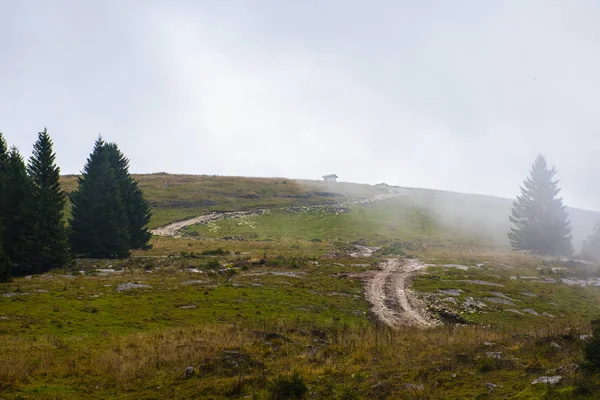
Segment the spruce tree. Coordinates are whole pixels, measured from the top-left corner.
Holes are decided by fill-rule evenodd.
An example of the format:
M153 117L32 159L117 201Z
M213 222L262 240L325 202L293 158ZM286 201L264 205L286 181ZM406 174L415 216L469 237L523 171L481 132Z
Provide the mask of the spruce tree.
M560 191L557 180L555 180L556 171L554 167L549 168L544 157L540 154L534 162L530 172L530 176L526 179L521 187L521 193L513 204L510 221L513 225L508 235L513 250L524 250L538 255L567 256L572 253L571 230L567 212L562 200L558 195Z
M3 201L4 197L4 188L6 176L6 172L8 167L9 153L7 144L3 136L2 132L0 132L0 221L4 218L6 213Z
M72 210L70 221L71 231L71 248L74 255L95 258L120 258L128 256L130 247L129 231L126 211L120 193L119 183L110 164L109 155L104 142L100 137L96 142L92 153L85 164L84 169L78 180L78 188L71 194Z
M68 246L67 235L64 220L64 209L66 202L65 194L61 189L59 181L60 171L55 162L55 155L52 148L54 144L45 128L43 131L38 133L38 140L34 145L33 154L29 161L27 169L32 185L32 219L35 223L35 228L31 233L30 238L32 246L32 251L29 256L33 268L37 273L42 273L52 268L64 266L68 260Z
M25 275L35 272L30 262L31 246L29 236L35 227L33 221L31 213L32 205L32 189L30 180L26 172L26 168L23 159L17 149L14 147L10 150L3 187L2 197L3 199L4 217L2 222L5 234L3 238L4 252L13 265L13 275Z
M582 256L586 259L596 261L600 261L600 220L597 220L594 227L592 232L583 243L582 252Z
M11 277L11 265L10 261L4 252L2 244L3 242L3 227L0 226L0 282L6 282L10 281Z
M111 166L119 183L120 192L123 203L125 207L128 221L130 242L130 248L143 250L151 248L149 242L151 238L151 234L147 227L151 217L151 213L150 206L138 184L129 172L129 161L114 143L109 143L104 145L108 153Z

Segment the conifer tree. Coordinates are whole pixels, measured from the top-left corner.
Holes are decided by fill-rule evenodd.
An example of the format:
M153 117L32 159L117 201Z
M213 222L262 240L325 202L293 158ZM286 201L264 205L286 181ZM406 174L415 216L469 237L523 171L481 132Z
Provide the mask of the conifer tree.
M68 246L67 235L64 220L64 209L66 201L65 194L61 189L59 181L60 171L55 162L55 155L52 148L54 144L45 128L38 136L38 140L34 145L33 154L29 161L27 169L32 185L32 220L36 225L31 233L30 238L32 251L29 256L32 267L37 273L42 273L52 268L65 266L68 259Z
M537 255L566 256L572 254L571 230L567 212L562 200L558 195L560 191L557 180L555 180L556 171L554 167L549 168L544 157L540 154L534 162L530 171L530 176L526 179L521 187L521 193L513 204L510 221L513 225L508 235L511 244L514 250L525 250Z
M4 252L2 244L3 242L3 227L0 226L0 282L8 282L11 278L11 265L10 261Z
M108 153L111 166L119 183L120 192L123 203L125 207L128 221L130 242L130 249L148 249L152 247L149 243L151 235L147 227L151 217L151 213L150 206L138 184L129 172L129 161L114 143L107 143L105 146Z
M32 189L30 180L26 172L26 168L23 159L17 149L14 147L10 150L3 187L3 199L4 217L2 222L5 234L3 238L4 252L12 264L13 275L25 275L35 272L30 262L31 243L29 239L30 234L34 228L31 216Z
M7 144L3 136L2 132L0 132L0 221L3 219L6 213L5 208L3 205L4 193L3 187L5 186L6 173L8 166L9 153Z
M98 258L119 258L128 256L130 247L129 231L125 207L121 198L119 183L110 164L109 155L104 142L100 137L96 142L92 153L85 164L82 174L78 179L78 188L71 194L72 210L70 221L71 231L71 248L74 255L79 256Z
M592 232L583 243L582 252L582 256L587 259L595 261L600 261L600 220L597 220L594 227Z

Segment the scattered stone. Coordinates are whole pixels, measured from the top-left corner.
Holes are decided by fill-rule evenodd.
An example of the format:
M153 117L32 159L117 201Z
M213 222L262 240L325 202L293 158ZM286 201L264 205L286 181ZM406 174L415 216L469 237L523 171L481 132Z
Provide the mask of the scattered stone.
M521 292L520 294L524 296L531 297L536 297L538 296L534 293L530 292Z
M197 273L204 274L205 272L201 270L194 268L190 268L189 271L191 273Z
M195 370L193 366L188 366L185 371L184 376L185 379L188 379L195 375Z
M492 294L494 296L506 299L512 301L518 301L508 296L501 292L491 291L490 294Z
M464 265L452 264L442 264L444 265L439 265L440 267L455 268L465 271L469 269L469 267Z
M424 385L420 384L408 384L408 383L404 385L405 390L406 389L415 390L424 390Z
M49 293L49 292L48 290L38 289L37 288L36 292L41 293Z
M463 308L470 309L468 308L475 309L479 309L483 307L487 307L487 305L483 302L474 300L473 297L470 297L466 298L462 305Z
M445 297L447 298L442 298L441 301L452 303L456 305L458 302L458 300L454 297Z
M543 376L539 378L538 378L531 382L531 384L537 384L541 383L553 385L558 383L562 378L562 376Z
M489 391L493 391L498 385L491 383L488 382L484 384L485 389Z
M528 308L524 309L521 311L537 316L539 315L535 310Z
M438 289L439 292L446 295L451 296L460 296L462 292L460 289Z
M516 309L505 309L505 311L513 312L513 313L521 315L525 315L522 312Z
M0 316L0 320L9 320L9 318L4 316Z
M561 347L558 343L554 342L552 342L551 341L550 346L557 349L560 349Z
M547 312L543 312L542 315L550 318L555 318L555 316L554 315Z
M487 342L489 341L484 341L483 345L488 347L492 347L491 346L495 345L495 343Z
M502 352L487 352L485 353L486 357L494 359L500 360L504 357L502 357Z
M504 285L497 283L489 282L481 280L459 280L458 282L468 283L475 284L490 286L500 287L504 287Z
M514 306L515 304L509 300L503 298L495 297L490 297L492 298L487 298L485 299L486 301L498 304L501 304Z
M116 290L119 291L126 291L134 289L138 289L147 288L151 290L152 286L144 284L132 283L123 283L118 286Z
M182 285L186 285L201 284L205 282L206 281L198 280L190 280L182 282L181 283Z
M583 334L579 336L580 340L584 340L584 341L592 337L592 335L584 334Z
M177 308L184 309L194 309L198 307L194 305L182 305L184 306L180 306Z
M547 303L549 304L556 307L560 307L559 306L557 303L549 302L551 303Z

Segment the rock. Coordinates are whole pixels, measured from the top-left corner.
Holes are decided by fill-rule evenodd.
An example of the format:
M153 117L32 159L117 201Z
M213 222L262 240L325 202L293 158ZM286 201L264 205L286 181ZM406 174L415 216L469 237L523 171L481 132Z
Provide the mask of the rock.
M558 349L562 348L561 347L558 343L554 342L552 342L550 343L551 347Z
M488 382L484 384L485 389L489 391L493 391L498 385Z
M535 310L528 308L524 309L521 311L537 316L539 315Z
M404 385L405 390L406 389L415 390L424 390L424 385L420 384L408 384L408 383Z
M132 283L123 283L118 286L116 290L119 291L126 291L134 289L138 289L147 288L151 290L152 286L144 284Z
M460 289L438 289L439 292L446 295L451 296L460 296L462 292Z
M541 383L553 385L559 383L562 378L562 376L543 376L539 378L538 378L531 382L531 384L537 384Z
M193 309L198 308L194 305L182 305L184 306L180 306L177 308L184 309Z
M542 315L550 318L555 318L555 316L554 315L547 312L543 312Z
M502 353L503 352L487 352L485 353L486 357L494 359L500 360L503 358Z
M521 315L525 315L520 311L515 309L506 309L505 311L513 312L513 313Z
M458 304L458 300L454 297L449 297L445 298L442 298L441 301L442 301L454 304Z
M592 337L592 335L584 334L583 334L579 336L580 340L584 340L584 341Z
M486 301L498 304L501 304L514 306L515 304L509 300L503 298L497 297L490 297L492 298L487 298L485 299Z
M489 347L493 346L495 343L491 343L487 341L484 341L483 345Z
M520 294L524 296L531 297L536 297L538 296L534 293L530 292L521 292Z
M192 366L188 366L185 371L184 376L185 379L188 379L192 377L195 373L195 368Z
M201 284L205 282L206 281L198 280L190 280L182 282L179 284L186 285Z
M462 305L462 307L467 309L471 308L478 309L488 306L486 304L480 301L477 301L472 298L474 297L469 297L467 298L466 298Z

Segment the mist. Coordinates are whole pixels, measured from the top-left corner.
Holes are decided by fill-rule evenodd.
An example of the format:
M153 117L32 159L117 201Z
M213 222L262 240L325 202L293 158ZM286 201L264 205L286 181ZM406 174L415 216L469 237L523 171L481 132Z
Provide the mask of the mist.
M32 0L0 4L5 21L0 28L0 49L4 61L0 67L0 130L27 157L37 132L47 126L54 140L62 173L79 173L99 133L108 141L116 142L131 159L132 173L159 172L317 179L325 173L336 173L345 181L421 187L513 198L536 154L543 153L558 170L564 199L568 206L599 211L600 193L594 183L600 163L597 158L598 94L600 59L597 24L600 6L590 2L508 1L496 4L466 1L451 4L378 1L370 3L333 1L322 4L291 1L284 4L266 1L251 5L242 1L213 5L181 1L114 2L86 3L69 0L50 3Z

